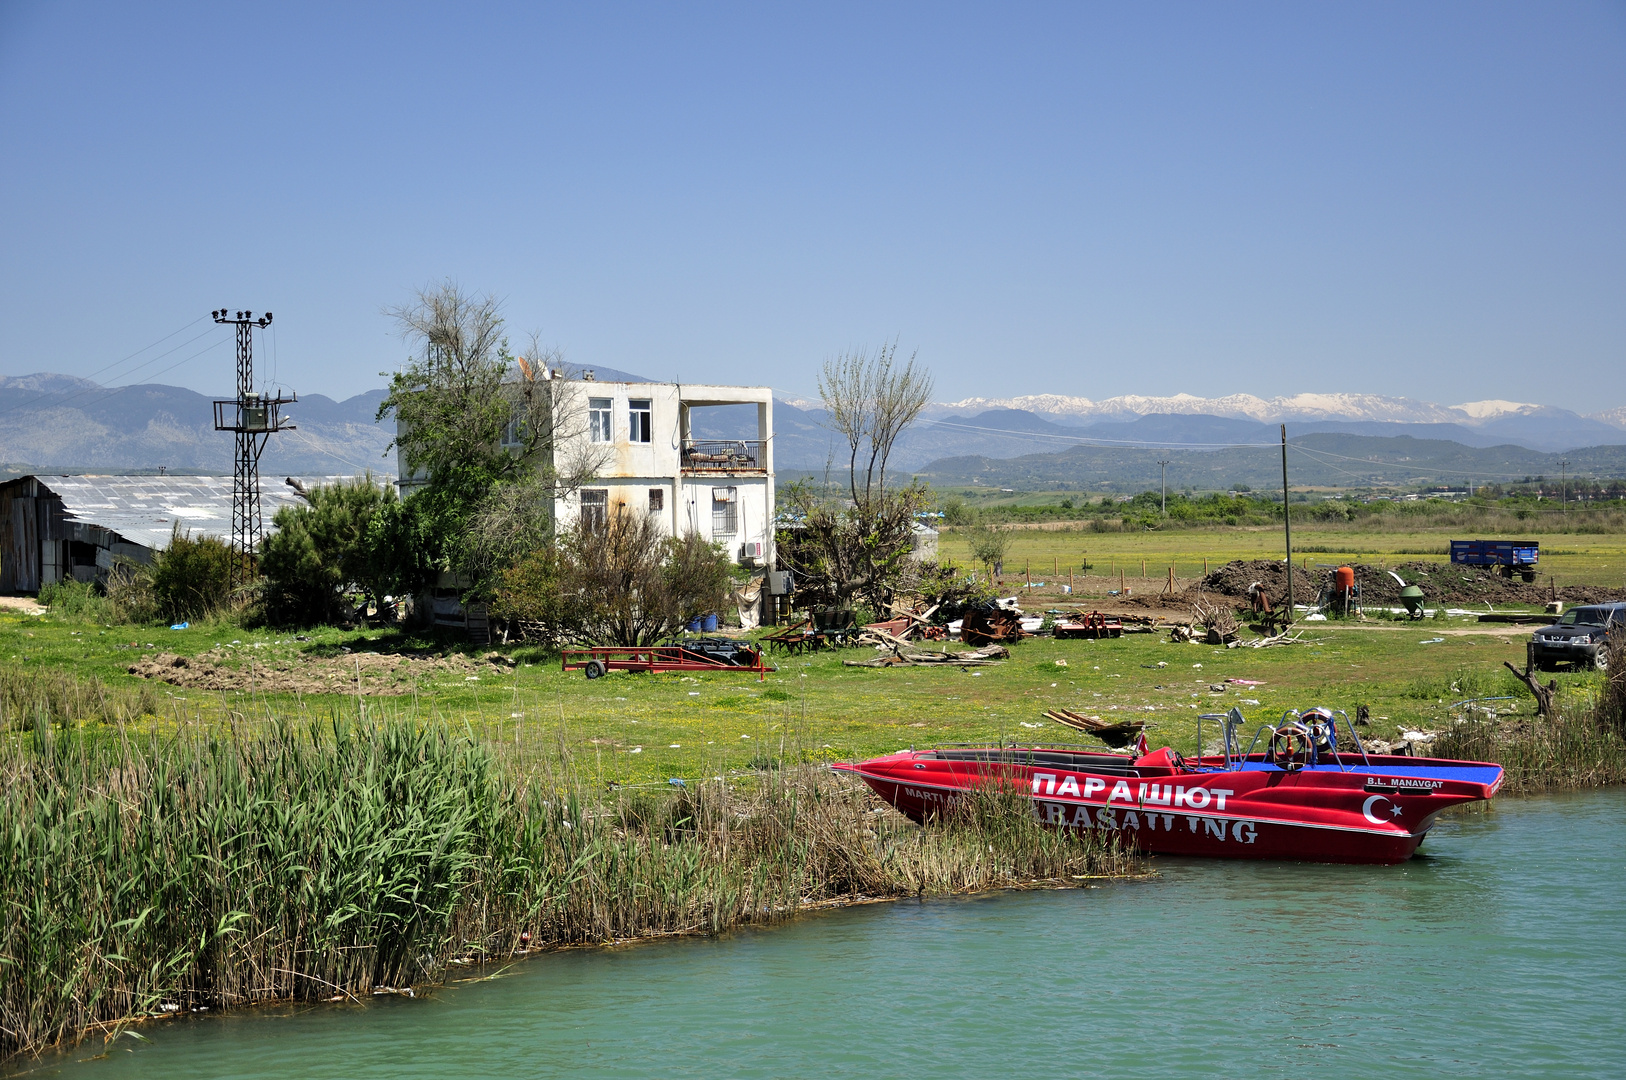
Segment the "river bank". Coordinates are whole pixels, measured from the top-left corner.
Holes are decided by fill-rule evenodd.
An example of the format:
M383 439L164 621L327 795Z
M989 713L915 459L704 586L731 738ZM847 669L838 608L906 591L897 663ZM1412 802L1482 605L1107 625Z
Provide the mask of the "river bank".
M984 1077L1039 1070L1080 1077L1387 1076L1603 1077L1618 1073L1618 1018L1626 1008L1626 941L1617 901L1626 884L1626 856L1616 838L1626 789L1493 802L1491 810L1442 819L1417 859L1390 868L1160 859L1158 877L1132 886L935 899L824 912L775 927L629 948L555 952L439 989L428 999L257 1009L145 1027L144 1040L90 1041L76 1049L17 1064L31 1077L67 1080L163 1080L176 1076L229 1076L250 1080L430 1080L448 1076L695 1077Z
M609 789L587 763L564 754L518 766L466 728L441 720L363 720L336 714L324 722L206 725L137 734L121 727L39 728L0 750L0 901L7 913L0 944L9 969L0 990L0 1051L10 1055L117 1029L138 1018L282 1001L366 1000L375 990L435 986L455 961L501 958L521 949L681 934L718 934L739 925L782 921L805 909L843 900L944 894L1077 881L1136 872L1138 865L1094 836L1047 831L1035 821L1025 800L989 792L944 828L919 829L878 808L862 785L792 760L745 779Z
M167 698L170 716L155 715L150 688L80 678L46 663L6 666L1 699L11 731L0 748L0 899L8 913L0 944L15 973L0 990L0 1038L7 1053L117 1030L133 1018L278 1001L366 1000L375 989L437 985L457 961L502 958L520 949L722 932L856 899L950 894L1133 874L1137 865L1091 840L1039 829L1024 803L989 802L949 828L920 830L878 806L863 788L816 767L833 756L859 756L877 738L893 747L942 739L895 705L897 690L924 696L937 673L878 673L847 679L837 656L794 661L792 694L689 679L550 680L556 723L540 694L519 689L535 669L510 668L506 720L446 719L446 697L320 699L289 715L270 697L226 699L206 717L182 697ZM1265 697L1294 678L1372 663L1402 650L1329 639L1256 658L1150 640L1024 643L1018 661L976 679L957 672L950 684L999 736L1020 724L1022 742L1054 738L1046 727L999 714L1032 715L1047 692L1082 699L1134 679L1150 685L1168 741L1184 745L1179 700L1201 695L1206 709L1246 692ZM1609 677L1564 675L1560 719L1545 722L1506 701L1442 725L1433 753L1504 763L1508 794L1626 782L1626 661ZM1429 677L1410 672L1393 700L1444 702L1512 689L1487 665ZM836 724L807 717L814 686L827 693ZM639 751L668 741L657 722L683 732L656 766ZM1207 685L1229 666L1273 683ZM740 735L730 712L761 709L758 724ZM1089 677L1056 661L1095 658ZM1158 656L1204 658L1195 664L1147 662ZM657 778L681 761L684 784ZM611 724L639 737L602 738ZM1409 646L1426 658L1443 645Z

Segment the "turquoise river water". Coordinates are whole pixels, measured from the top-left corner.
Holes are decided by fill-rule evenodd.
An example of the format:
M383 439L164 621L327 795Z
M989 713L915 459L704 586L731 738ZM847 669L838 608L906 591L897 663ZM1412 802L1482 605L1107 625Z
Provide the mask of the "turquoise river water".
M452 986L421 1000L259 1011L146 1026L147 1042L94 1040L64 1054L16 1065L27 1075L97 1080L138 1077L354 1078L503 1077L1222 1077L1625 1076L1626 851L1619 834L1626 790L1499 802L1493 811L1442 821L1415 860L1390 869L1158 859L1159 878L1148 883L851 908L715 940L675 940L619 949L552 953L515 964L502 979Z

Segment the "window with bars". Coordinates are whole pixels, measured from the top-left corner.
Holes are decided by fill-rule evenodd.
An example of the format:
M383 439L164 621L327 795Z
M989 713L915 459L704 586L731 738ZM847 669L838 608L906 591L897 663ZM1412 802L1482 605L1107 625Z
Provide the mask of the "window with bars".
M735 535L738 531L737 496L737 488L713 488L712 521L712 533L714 537Z
M664 511L664 499L665 489L661 488L650 488L648 491L648 509L650 513L660 513Z
M652 399L629 399L629 440L635 443L650 443L652 439Z
M606 443L612 441L612 398L589 398L589 438L592 443Z
M608 489L581 489L580 494L581 519L594 529L603 529L607 523Z

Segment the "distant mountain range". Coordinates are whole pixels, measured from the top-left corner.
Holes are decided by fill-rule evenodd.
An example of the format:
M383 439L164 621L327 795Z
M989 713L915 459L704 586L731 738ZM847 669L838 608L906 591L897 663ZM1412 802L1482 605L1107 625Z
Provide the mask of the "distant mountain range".
M230 475L233 468L233 440L230 434L213 431L212 398L188 389L156 384L110 388L72 376L40 374L0 378L0 459L8 473L167 470ZM339 401L320 395L302 396L288 411L297 429L270 437L261 460L264 472L297 475L327 475L368 471L394 475L394 458L382 456L393 435L393 425L376 425L373 418L385 392L380 389Z
M935 407L948 412L979 412L994 408L1016 409L1075 422L1095 420L1122 420L1151 414L1206 415L1270 422L1317 420L1404 422L1409 423L1460 423L1469 426L1490 425L1510 418L1536 416L1574 417L1579 414L1540 405L1502 400L1486 400L1449 406L1403 397L1342 393L1304 394L1266 399L1244 393L1209 399L1183 393L1165 397L1130 395L1099 400L1061 395L1031 395L1000 399L975 397ZM1612 426L1626 425L1626 407L1589 417Z
M1170 397L1117 397L1098 401L1055 395L971 399L929 406L921 421L900 440L890 465L939 479L979 477L1011 487L1020 475L1052 487L1073 469L1079 484L1144 484L1157 475L1155 460L1177 453L1194 463L1188 476L1207 475L1218 484L1253 483L1248 472L1231 475L1229 462L1258 458L1257 448L1278 445L1284 421L1295 445L1330 447L1367 465L1326 469L1328 483L1400 482L1440 470L1505 478L1558 472L1561 452L1612 476L1626 475L1610 448L1626 444L1626 407L1585 417L1567 410L1501 400L1449 406L1373 395L1327 394L1264 399L1245 394L1206 399L1183 394ZM110 388L71 375L0 376L0 458L4 471L141 471L157 469L230 473L232 441L212 429L211 397L190 390L157 384ZM272 437L262 462L267 471L312 475L359 471L394 472L394 456L384 457L394 425L373 423L383 389L339 401L311 394L289 410L298 429ZM775 406L775 459L780 472L817 472L842 462L842 448L816 403L781 398ZM755 435L755 406L729 406L695 410L692 429L698 437L749 438ZM594 370L599 381L650 381L632 373L601 367Z
M1556 480L1564 469L1571 476L1603 480L1626 477L1626 445L1610 445L1572 450L1560 455L1516 446L1472 447L1446 440L1324 432L1289 438L1288 470L1294 487L1407 487L1423 485L1477 486L1540 476ZM1052 452L1002 458L968 455L938 459L915 471L938 487L977 487L1129 493L1157 489L1162 475L1158 462L1166 460L1168 489L1222 490L1244 484L1258 490L1279 491L1282 477L1279 443L1206 450L1083 445Z

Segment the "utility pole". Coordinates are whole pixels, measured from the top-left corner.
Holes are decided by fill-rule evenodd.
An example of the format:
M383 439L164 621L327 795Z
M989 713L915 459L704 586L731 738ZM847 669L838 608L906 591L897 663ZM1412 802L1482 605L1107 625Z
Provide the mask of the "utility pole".
M1566 459L1560 461L1561 467L1561 505L1565 513L1567 513L1567 467L1569 463Z
M217 324L234 325L236 332L236 398L214 401L215 430L235 433L232 544L242 556L233 564L232 588L244 586L254 577L255 560L263 529L259 480L259 457L270 433L294 428L281 420L279 406L297 401L297 397L273 397L253 391L252 364L252 330L265 328L273 321L270 311L256 318L251 311L237 311L233 317L225 308L210 313Z
M1284 509L1284 526L1286 549L1285 569L1287 582L1286 587L1287 600L1286 621L1290 624L1294 617L1294 599L1291 556L1292 556L1289 497L1287 465L1287 439L1285 422L1281 426L1281 449Z
M1166 516L1166 467L1170 462L1167 460L1161 460L1157 463L1160 465L1160 484L1162 492L1161 509L1163 516Z

